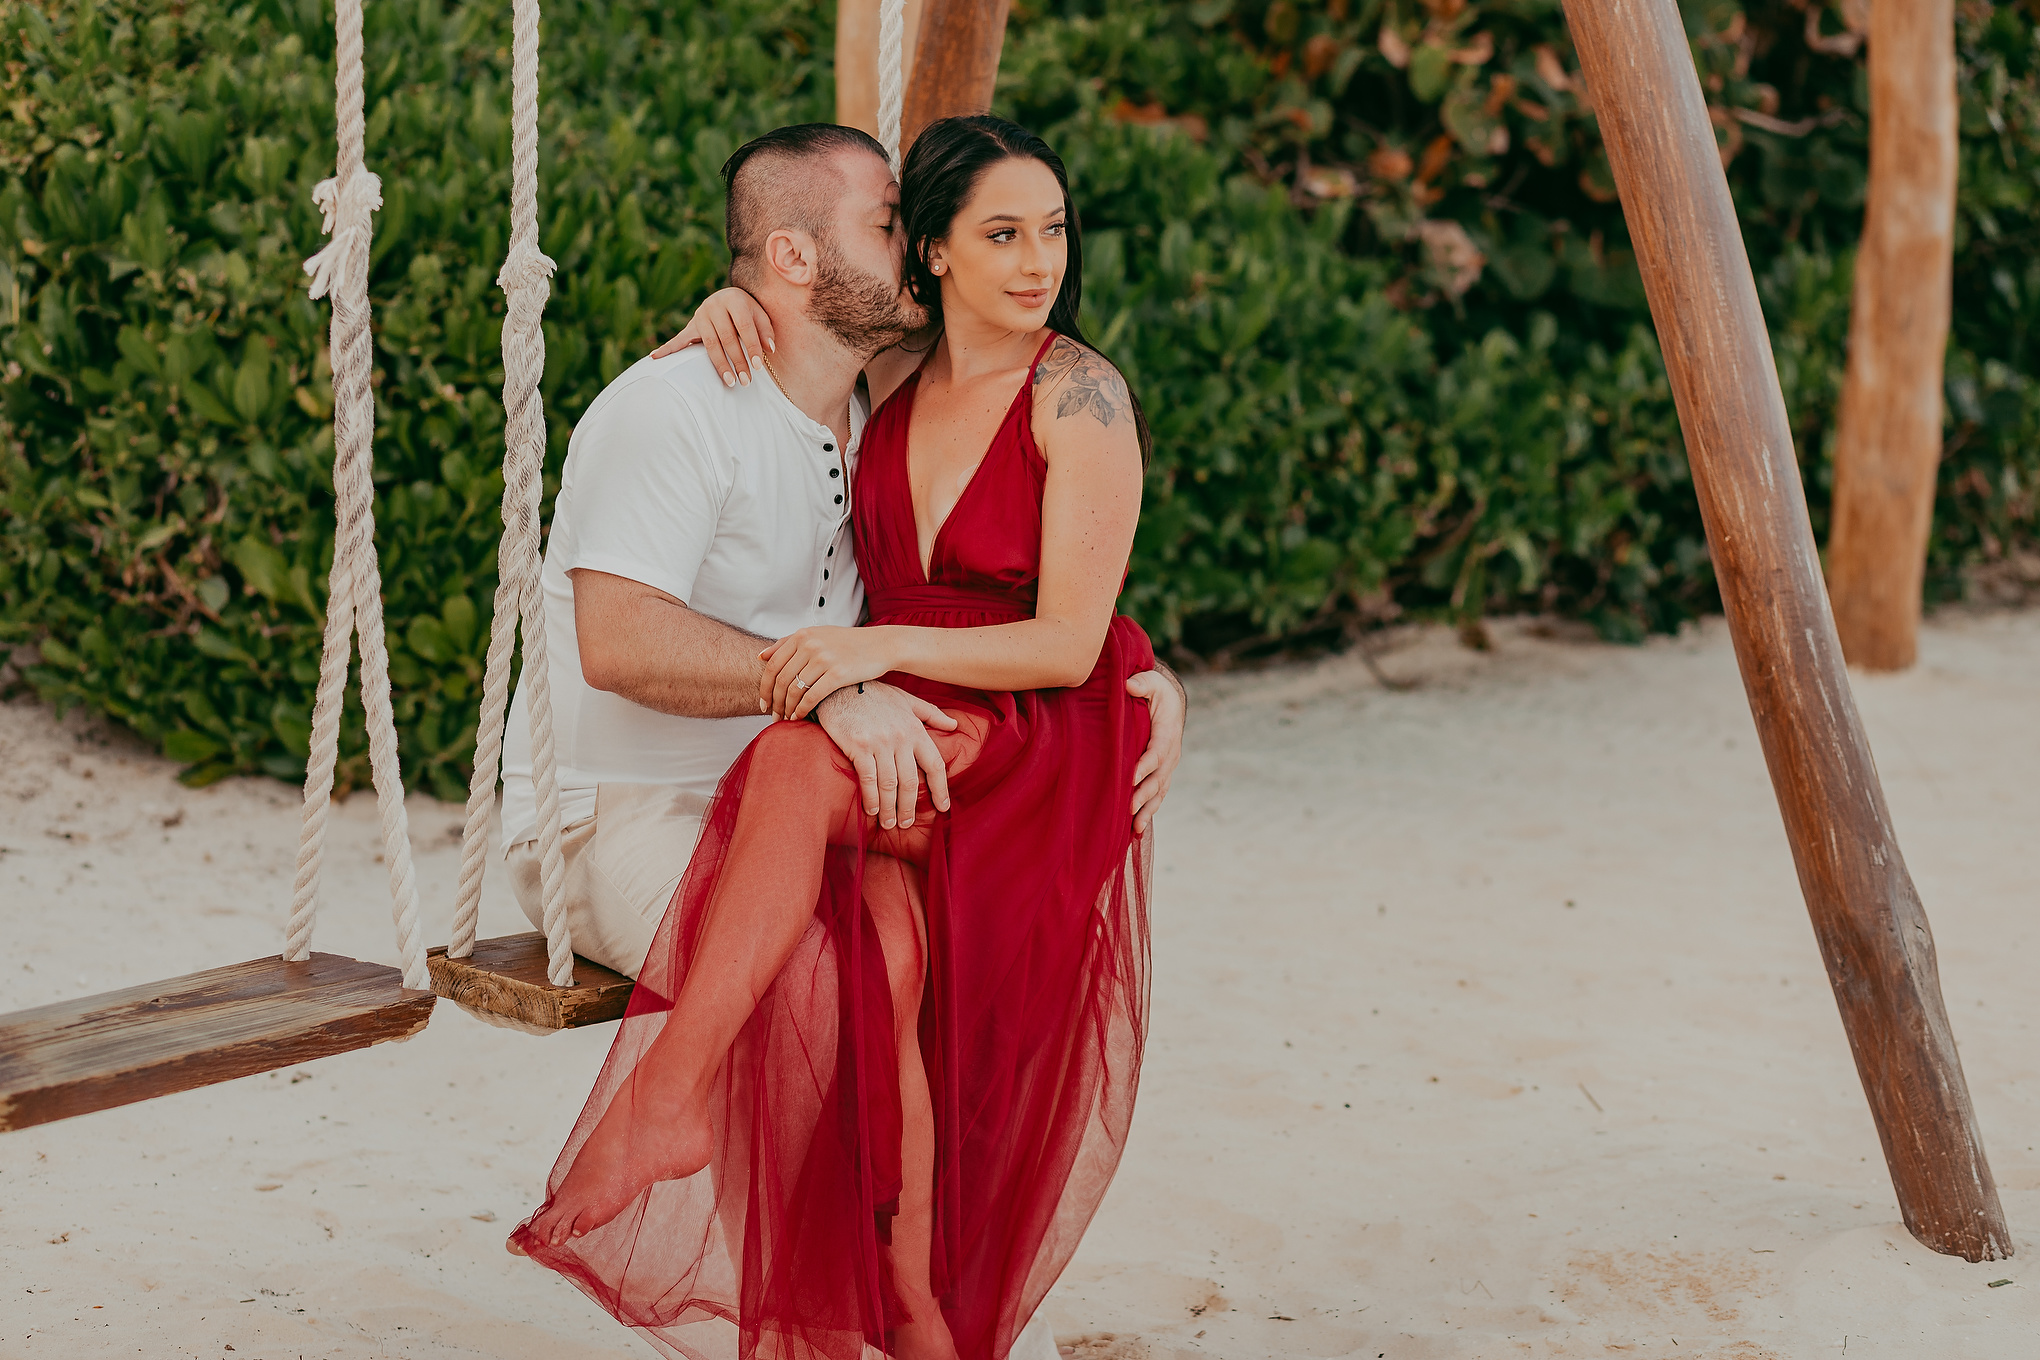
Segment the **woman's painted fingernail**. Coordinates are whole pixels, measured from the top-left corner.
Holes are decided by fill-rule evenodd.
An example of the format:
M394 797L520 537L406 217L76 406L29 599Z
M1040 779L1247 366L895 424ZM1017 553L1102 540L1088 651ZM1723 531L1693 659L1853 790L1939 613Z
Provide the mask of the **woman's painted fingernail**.
M768 349L775 353L776 353L776 342L768 337L767 344Z
M735 376L731 373L723 373L723 377L726 387L735 387Z
M762 360L760 356L753 354L750 358L751 368L754 373L758 371L762 366Z

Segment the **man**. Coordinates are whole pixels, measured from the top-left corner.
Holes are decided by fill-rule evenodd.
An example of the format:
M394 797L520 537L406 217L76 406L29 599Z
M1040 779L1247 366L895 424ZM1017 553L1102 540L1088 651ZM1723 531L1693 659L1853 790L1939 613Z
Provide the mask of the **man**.
M761 648L799 626L857 624L864 598L851 553L850 492L866 415L856 382L863 365L925 319L901 288L898 190L879 144L855 129L816 123L777 130L742 147L724 167L732 283L752 292L773 322L775 347L743 382L726 384L700 348L640 361L606 387L574 429L542 569L569 924L576 953L634 977L689 859L715 784L770 717L760 715ZM872 683L825 698L816 718L858 770L866 810L885 826L911 825L923 779L936 809L948 806L945 769L927 729L955 726L940 710L888 685ZM536 926L543 918L527 702L521 686L511 708L504 760L503 838L519 905ZM1140 829L1146 830L1179 758L1184 705L1173 676L1147 671L1127 687L1151 706L1154 733L1133 798ZM879 929L889 939L905 918L893 903Z

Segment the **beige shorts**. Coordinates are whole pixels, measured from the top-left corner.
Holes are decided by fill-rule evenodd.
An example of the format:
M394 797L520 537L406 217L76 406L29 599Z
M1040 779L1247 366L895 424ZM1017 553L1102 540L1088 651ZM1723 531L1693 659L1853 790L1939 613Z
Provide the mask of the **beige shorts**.
M626 784L597 785L595 814L563 828L562 840L568 925L575 954L634 978L641 968L669 902L691 858L709 801L705 795L667 786ZM506 857L519 906L535 928L544 929L539 844L534 838L509 847Z

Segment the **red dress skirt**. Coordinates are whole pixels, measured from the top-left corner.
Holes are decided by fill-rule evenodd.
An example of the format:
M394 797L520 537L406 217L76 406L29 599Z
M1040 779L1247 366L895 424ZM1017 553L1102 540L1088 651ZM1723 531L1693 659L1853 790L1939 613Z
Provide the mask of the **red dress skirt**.
M925 877L927 978L917 1031L935 1108L932 1286L963 1360L1001 1360L1072 1255L1116 1168L1132 1112L1148 1011L1148 845L1131 832L1132 773L1149 737L1147 706L1124 692L1127 679L1154 664L1146 634L1123 615L1114 619L1091 677L1077 687L995 694L893 674L887 680L972 721L987 732L976 758L950 781L951 810L936 817ZM891 1216L900 1192L900 1098L892 998L878 938L863 899L864 847L834 846L806 935L749 1018L715 1080L714 1159L700 1175L655 1184L610 1223L553 1249L520 1229L516 1241L669 1356L808 1355L859 1360L901 1320L886 1266ZM873 623L957 628L1014 622L1034 616L1046 466L1031 433L1032 372L939 535L923 577L905 459L916 374L873 417L854 484L854 530ZM661 925L602 1074L549 1180L553 1190L668 1015L724 858L758 747L755 743L722 780L692 862Z

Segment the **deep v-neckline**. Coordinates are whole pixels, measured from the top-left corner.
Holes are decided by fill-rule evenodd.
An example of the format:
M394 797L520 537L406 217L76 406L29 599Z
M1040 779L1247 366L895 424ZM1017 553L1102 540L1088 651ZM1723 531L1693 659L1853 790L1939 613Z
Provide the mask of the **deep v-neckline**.
M1031 359L1021 385L955 500L931 535L926 560L920 557L918 531L919 518L913 491L911 428L922 376L935 355L933 350L911 376L904 418L902 467L910 519L915 528L916 561L920 568L923 584L932 584L932 568L940 549L943 534L980 479L980 474L1022 401L1031 393L1039 363L1058 335L1052 331Z

